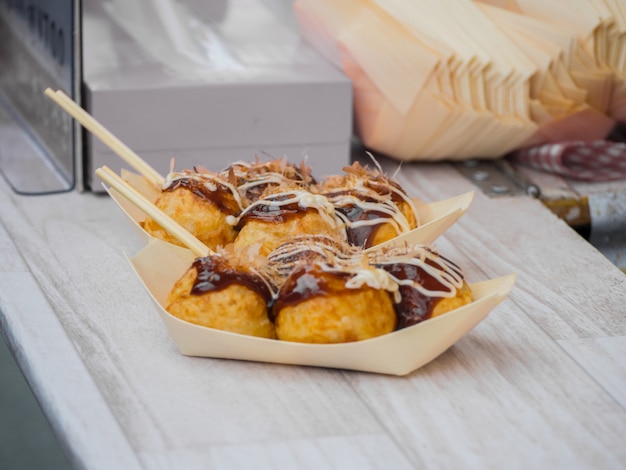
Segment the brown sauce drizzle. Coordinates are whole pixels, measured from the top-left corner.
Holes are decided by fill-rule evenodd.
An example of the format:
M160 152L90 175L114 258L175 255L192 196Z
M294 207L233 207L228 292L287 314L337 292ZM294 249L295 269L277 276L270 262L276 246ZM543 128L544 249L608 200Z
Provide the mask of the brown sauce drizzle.
M399 288L402 299L395 307L398 319L397 329L405 328L430 318L436 305L443 298L437 296L425 295L418 290L408 285L400 285ZM429 291L449 291L450 287L442 283L437 279L422 268L413 264L398 262L383 265L380 266L397 279L404 280L409 279L421 285L425 289ZM429 265L438 269L442 269L438 264L427 258L424 262ZM450 261L446 260L447 262L455 267Z
M315 264L303 264L298 266L295 270L286 280L279 290L276 301L273 308L275 314L285 307L296 305L311 298L315 297L340 293L345 290L345 283L352 275L351 273L336 271L329 272L322 270L320 266Z
M192 265L195 268L197 275L190 293L193 295L202 295L208 292L221 290L231 285L236 284L242 285L259 294L265 301L270 308L273 301L273 296L271 291L266 282L262 279L260 275L250 272L239 270L230 265L227 260L220 256L209 256L195 259Z
M325 194L328 199L334 203L336 212L342 214L350 223L346 224L347 241L352 245L367 248L371 247L376 233L380 226L384 224L384 219L394 219L391 215L381 211L363 208L356 204L340 204L341 198L348 195L357 198L364 203L381 204L381 202L355 191L339 191ZM374 220L381 220L380 223L368 225L358 225L355 226L351 223Z
M216 185L217 190L211 191L202 181L194 178L183 177L175 179L164 191L173 191L180 188L184 188L190 191L195 195L206 201L213 203L223 212L230 215L238 215L241 210L230 189L225 185L221 184L215 180L209 180Z
M360 246L364 248L370 248L373 244L373 240L377 231L383 223L378 224L355 226L346 225L347 240L351 245ZM344 214L349 221L354 222L373 220L390 217L382 212L373 210L367 210L352 204L344 207L336 207L336 211Z
M294 217L304 214L308 211L317 211L313 207L305 208L301 207L298 201L285 204L272 204L288 200L294 196L290 193L280 193L282 194L272 195L262 200L257 201L257 203L248 207L241 216L236 227L239 231L248 220L255 219L263 222L274 223L283 223Z

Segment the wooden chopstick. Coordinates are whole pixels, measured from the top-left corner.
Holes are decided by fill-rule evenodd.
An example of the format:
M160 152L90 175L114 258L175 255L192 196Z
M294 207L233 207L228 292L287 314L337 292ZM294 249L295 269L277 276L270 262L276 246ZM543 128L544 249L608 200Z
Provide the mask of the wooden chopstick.
M147 215L153 219L171 235L192 251L196 256L203 257L208 255L213 252L203 243L168 215L148 200L139 192L108 167L104 166L97 169L95 173L100 178L106 183L117 191Z
M82 125L97 137L115 153L154 185L160 188L164 182L164 178L160 174L94 118L89 113L83 109L61 90L54 91L50 88L46 88L45 94L62 108Z

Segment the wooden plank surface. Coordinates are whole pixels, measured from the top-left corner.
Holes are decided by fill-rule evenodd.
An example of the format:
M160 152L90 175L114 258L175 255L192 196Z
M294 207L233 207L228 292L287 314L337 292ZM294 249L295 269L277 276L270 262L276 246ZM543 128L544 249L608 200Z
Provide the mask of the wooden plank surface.
M623 468L626 456L623 440L626 429L624 358L626 276L536 200L525 198L488 199L478 192L467 214L436 244L441 251L462 266L471 282L515 272L519 275L511 296L481 324L435 361L404 378L337 370L188 357L180 356L123 254L139 250L139 240L115 204L105 196L73 193L42 197L19 197L0 182L0 246L15 246L2 273L18 271L36 281L50 306L33 317L23 314L30 295L3 281L0 285L0 307L3 328L25 364L39 365L25 368L59 436L80 466L97 469L100 455L115 455L148 468L445 468L555 468ZM398 177L411 194L432 202L475 189L447 165L403 165ZM75 439L84 429L83 412L91 413L88 439ZM17 333L16 325L32 329L32 334ZM49 358L45 353L48 344L57 346ZM383 161L387 170L393 172L397 164ZM76 399L76 410L67 408Z
M0 330L51 424L61 438L65 454L79 468L140 468L138 459L129 445L119 424L101 395L85 364L75 349L72 341L13 242L12 238L0 224ZM0 213L3 220L21 220L21 215L16 209L10 192L2 192L0 198ZM19 239L24 242L28 239L27 232L18 232ZM106 446L93 445L94 442L106 442Z

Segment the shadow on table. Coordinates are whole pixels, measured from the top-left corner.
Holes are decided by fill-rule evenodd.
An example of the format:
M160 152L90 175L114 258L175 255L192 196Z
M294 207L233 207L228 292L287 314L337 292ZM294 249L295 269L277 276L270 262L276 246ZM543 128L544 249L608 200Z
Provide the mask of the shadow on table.
M21 470L41 469L52 470L63 470L71 468L36 400L1 336L0 339L0 469Z

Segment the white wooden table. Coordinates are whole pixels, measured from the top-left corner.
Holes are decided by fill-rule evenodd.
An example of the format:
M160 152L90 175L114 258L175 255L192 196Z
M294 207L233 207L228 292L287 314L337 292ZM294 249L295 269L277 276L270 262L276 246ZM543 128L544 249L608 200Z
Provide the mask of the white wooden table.
M478 191L468 213L435 245L463 267L471 283L515 272L519 275L511 295L479 325L439 358L408 376L397 377L345 371L180 356L125 257L141 247L128 221L109 197L75 193L41 197L18 197L0 180L0 327L72 462L80 469L296 469L511 468L624 469L626 465L626 276L536 200L524 197L489 199ZM404 165L398 178L411 194L432 202L471 190L473 186L447 165Z

